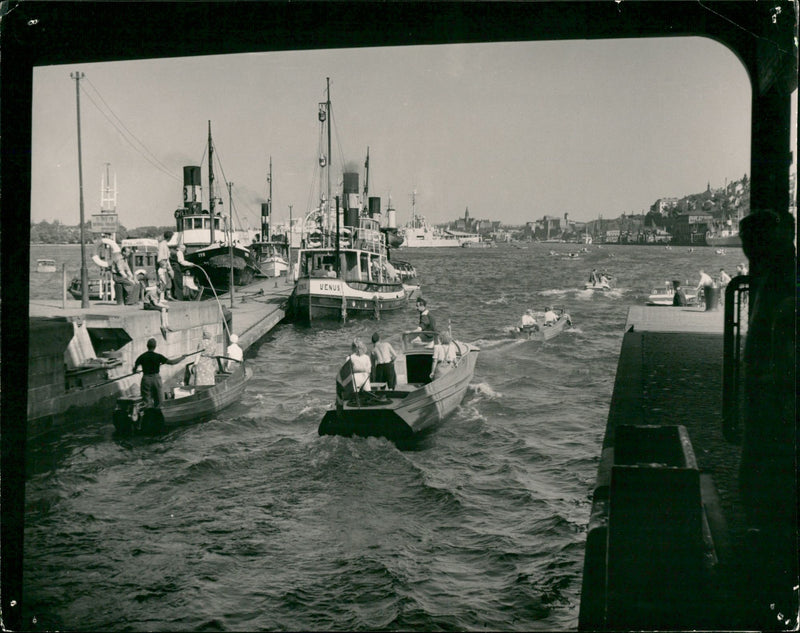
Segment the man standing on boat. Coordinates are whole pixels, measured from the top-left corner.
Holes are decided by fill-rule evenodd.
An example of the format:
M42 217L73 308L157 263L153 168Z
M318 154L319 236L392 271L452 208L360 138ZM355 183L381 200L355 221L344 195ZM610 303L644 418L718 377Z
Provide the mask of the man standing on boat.
M160 374L160 365L165 364L175 365L184 360L188 354L175 359L169 359L155 351L157 343L156 338L150 338L147 342L147 350L136 359L132 372L137 373L138 366L142 367L143 374L140 386L141 397L143 398L145 408L159 408L163 400L163 386Z
M422 298L418 298L416 301L416 307L419 312L419 325L416 330L421 332L419 337L420 341L427 343L433 341L436 333L436 328L435 319L428 309L427 306L426 300Z
M380 332L376 332L372 335L374 364L374 380L377 382L385 382L388 389L394 390L396 386L396 373L394 365L397 354L391 344L386 341L380 341Z

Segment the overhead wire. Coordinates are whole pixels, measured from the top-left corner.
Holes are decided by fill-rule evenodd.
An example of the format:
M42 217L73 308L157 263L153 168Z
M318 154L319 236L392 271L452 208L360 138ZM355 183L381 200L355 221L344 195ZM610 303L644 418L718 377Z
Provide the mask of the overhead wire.
M88 78L84 76L85 83L89 85L95 93L98 98L107 109L108 113L103 109L86 89L85 86L81 86L85 95L128 144L148 162L160 171L174 179L180 181L180 178L176 175L148 149L146 145L136 137L122 120L113 110L96 87ZM118 125L110 118L108 112L120 124Z

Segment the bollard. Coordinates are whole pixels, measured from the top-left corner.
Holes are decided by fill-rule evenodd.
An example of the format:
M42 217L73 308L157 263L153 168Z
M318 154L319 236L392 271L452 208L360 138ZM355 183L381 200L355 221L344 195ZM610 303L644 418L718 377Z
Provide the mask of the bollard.
M719 311L720 295L720 288L710 285L703 286L705 302L705 311Z

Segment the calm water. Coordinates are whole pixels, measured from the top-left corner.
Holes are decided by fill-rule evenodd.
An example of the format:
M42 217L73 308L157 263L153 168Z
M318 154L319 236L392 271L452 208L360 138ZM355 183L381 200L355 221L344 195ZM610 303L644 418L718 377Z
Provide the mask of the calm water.
M282 324L248 354L256 373L240 401L213 420L154 439L116 441L109 420L86 420L85 428L28 447L24 581L27 619L40 629L121 630L563 630L577 627L584 545L590 502L628 305L642 303L653 287L675 277L696 284L699 269L732 271L744 257L738 248L721 257L711 248L590 246L578 261L547 254L579 250L580 246L541 244L525 248L463 249L397 252L418 267L426 298L441 327L450 321L455 337L481 346L473 383L460 409L411 450L401 451L385 440L318 437L317 425L334 398L334 376L354 335L368 339L376 328L399 346L399 331L416 326L414 306L377 322L369 320L311 329ZM575 326L547 344L511 339L507 333L527 307L541 309L548 303L567 308ZM32 248L32 269L37 257L50 256L67 263L69 276L78 269L78 248L65 247ZM31 296L60 298L60 275L31 275ZM592 267L611 272L616 289L606 294L581 290Z

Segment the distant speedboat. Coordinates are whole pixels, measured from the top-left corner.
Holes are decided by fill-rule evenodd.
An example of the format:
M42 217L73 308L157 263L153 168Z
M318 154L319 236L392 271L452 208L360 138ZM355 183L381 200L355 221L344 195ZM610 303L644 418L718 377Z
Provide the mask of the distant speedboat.
M395 361L398 385L392 390L373 382L373 391L353 391L349 358L337 374L337 394L336 407L326 412L318 428L319 435L368 436L384 437L392 441L408 440L431 428L452 413L461 403L473 376L479 348L463 342L453 341L457 349L457 360L450 371L433 380L430 376L433 359L433 347L413 343L420 334L416 331L403 333L403 352Z

